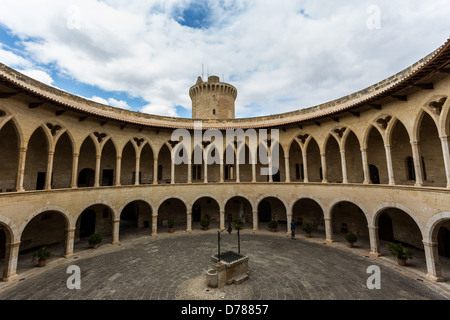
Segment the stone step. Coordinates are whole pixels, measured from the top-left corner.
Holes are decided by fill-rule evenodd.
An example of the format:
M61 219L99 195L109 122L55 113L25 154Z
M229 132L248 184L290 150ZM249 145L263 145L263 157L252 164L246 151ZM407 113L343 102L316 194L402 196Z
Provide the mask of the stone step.
M245 275L242 275L233 279L234 284L240 284L249 279L249 275L247 274L243 274Z

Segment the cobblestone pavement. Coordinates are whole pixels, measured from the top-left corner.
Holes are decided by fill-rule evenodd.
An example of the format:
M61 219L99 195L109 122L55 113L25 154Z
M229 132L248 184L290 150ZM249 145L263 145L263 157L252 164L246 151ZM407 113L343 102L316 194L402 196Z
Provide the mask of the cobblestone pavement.
M212 267L211 256L217 253L217 234L216 230L198 231L188 234L180 232L174 234L162 233L157 237L144 236L133 239L121 238L122 242L116 245L106 244L95 250L91 249L76 252L74 257L66 259L56 258L43 268L33 268L20 273L17 280L0 283L0 300L42 299L47 300L97 300L101 299L140 300L175 300L177 289L191 279L198 278ZM389 300L412 299L448 300L450 296L450 285L446 283L435 283L426 279L424 274L411 268L400 268L392 259L385 257L376 259L367 257L368 250L346 248L343 243L326 244L318 237L307 239L299 235L297 240L292 240L282 232L275 233L261 232L254 234L249 230L241 232L241 252L249 256L250 277L245 288L253 292L252 300ZM66 273L68 265L78 265L81 270L81 290L69 290L65 284L70 274ZM378 265L381 270L381 290L369 290L366 285L368 277L367 268L372 265ZM229 235L225 231L222 235L221 250L237 250L237 238L235 233ZM221 298L232 299L240 296L232 294Z

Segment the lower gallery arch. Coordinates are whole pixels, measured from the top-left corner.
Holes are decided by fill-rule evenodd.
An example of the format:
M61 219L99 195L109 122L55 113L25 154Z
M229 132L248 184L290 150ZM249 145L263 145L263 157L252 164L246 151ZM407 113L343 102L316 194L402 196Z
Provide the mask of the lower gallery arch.
M100 233L103 238L103 243L107 242L112 236L113 230L113 213L111 209L107 206L103 204L97 204L90 206L82 211L76 222L75 239L75 246L81 247L81 250L86 247L86 242L89 236L95 232Z
M334 205L330 212L332 220L332 227L335 240L345 242L344 235L349 232L353 233L357 236L358 240L356 244L359 247L370 249L368 223L366 216L361 208L357 205L349 201L343 201Z
M192 207L192 229L200 229L202 228L200 223L202 219L208 219L210 222L209 228L219 229L220 225L220 207L217 201L210 197L203 197L196 200Z
M379 212L376 218L376 226L378 226L378 236L380 244L380 253L387 256L392 256L387 247L387 243L402 243L407 248L413 251L413 257L412 264L423 267L425 267L423 237L420 228L411 216L406 212L398 208L389 207L384 209Z
M431 238L434 243L437 243L437 256L434 258L437 260L435 264L439 266L441 270L441 274L438 276L442 276L445 279L450 279L450 215L445 216L436 225L435 223L433 230L431 230Z
M236 196L228 200L225 205L225 228L227 228L229 221L233 221L237 218L243 219L244 223L244 228L253 228L253 223L252 206L249 200L245 198L240 196Z
M286 207L283 202L279 199L274 197L266 197L259 202L258 207L258 220L259 224L258 229L261 229L262 225L264 229L268 229L267 223L271 220L277 220L279 224L278 229L281 230L287 230L287 220Z
M19 274L20 270L21 269L29 267L35 264L37 262L32 262L32 253L42 247L47 247L52 252L54 257L61 257L65 254L65 249L67 222L65 215L57 211L44 211L36 216L27 223L21 235L20 245L19 250L18 265L17 269Z
M152 210L149 204L142 200L137 200L129 203L125 206L121 213L120 218L120 223L119 230L120 238L123 239L133 235L140 234L148 234L152 231L147 229L151 228L152 218Z
M175 232L182 230L186 230L187 220L187 209L185 203L181 200L177 198L169 198L160 205L158 209L158 217L157 221L158 233L160 230L164 231L168 231L168 219L173 219L175 223Z
M303 198L296 201L292 208L292 220L298 228L297 233L301 230L303 223L313 223L315 231L325 236L325 229L324 214L322 209L320 205L315 201L311 199L307 198Z
M12 236L11 232L7 226L2 223L0 223L0 270L1 274L5 277L4 271L7 269L7 246L11 242L12 238Z

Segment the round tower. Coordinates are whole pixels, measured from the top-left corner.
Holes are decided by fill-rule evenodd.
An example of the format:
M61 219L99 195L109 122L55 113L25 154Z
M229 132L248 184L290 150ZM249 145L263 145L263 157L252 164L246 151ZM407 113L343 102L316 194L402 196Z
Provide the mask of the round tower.
M196 84L190 88L189 93L192 103L192 119L235 119L235 102L237 95L237 89L233 86L229 84L220 82L218 76L209 76L207 82L203 82L202 78L198 77Z

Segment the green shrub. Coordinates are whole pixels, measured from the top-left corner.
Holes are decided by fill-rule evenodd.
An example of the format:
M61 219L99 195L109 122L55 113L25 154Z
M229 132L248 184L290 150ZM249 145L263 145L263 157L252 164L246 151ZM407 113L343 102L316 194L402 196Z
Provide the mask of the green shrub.
M352 244L356 242L357 242L357 237L354 233L350 232L349 232L344 235L344 236L346 240L348 243L352 243Z
M36 259L40 261L41 260L45 260L50 259L53 255L53 254L50 250L45 247L41 247L41 248L34 252L32 260L34 261Z
M169 218L167 224L168 224L168 228L174 228L175 223L174 219Z
M399 259L405 260L408 259L412 259L412 252L405 248L403 246L401 243L390 243L389 242L388 247L390 251L393 256Z
M314 224L311 222L305 222L304 224L303 222L302 228L304 232L308 234L312 233L313 230L314 232Z
M242 219L241 218L237 218L233 221L233 225L234 229L238 230L242 230L244 225L244 223Z
M210 225L210 220L206 218L203 218L200 222L201 227L206 228Z
M277 229L278 225L278 222L275 220L271 220L270 222L269 220L268 227L271 229Z
M88 239L89 246L90 245L96 245L101 243L102 241L102 236L101 234L96 232L96 233L91 234Z

